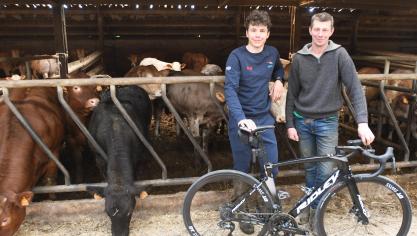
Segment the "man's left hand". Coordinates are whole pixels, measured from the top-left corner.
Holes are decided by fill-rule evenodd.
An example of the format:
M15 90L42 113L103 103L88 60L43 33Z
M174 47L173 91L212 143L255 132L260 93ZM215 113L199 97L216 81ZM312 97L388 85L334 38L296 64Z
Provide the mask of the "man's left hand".
M365 145L369 145L374 141L375 137L371 130L370 129L367 123L362 123L358 124L358 135L361 139L363 144Z
M280 80L276 80L270 91L269 96L270 96L272 101L274 102L278 101L281 97L284 90L284 88L283 84Z

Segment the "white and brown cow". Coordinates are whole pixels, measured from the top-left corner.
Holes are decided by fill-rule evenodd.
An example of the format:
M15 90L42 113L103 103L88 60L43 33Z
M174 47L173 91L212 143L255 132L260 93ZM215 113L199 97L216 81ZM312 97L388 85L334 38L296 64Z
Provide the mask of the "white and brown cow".
M175 62L169 63L159 60L155 58L144 58L140 63L139 65L143 66L147 66L152 65L159 71L166 70L182 71L181 70L184 66L178 62Z
M41 59L39 60L33 60L31 63L31 68L33 72L34 77L38 79L38 78L42 78L45 79L51 77L55 75L59 75L59 65L57 59Z

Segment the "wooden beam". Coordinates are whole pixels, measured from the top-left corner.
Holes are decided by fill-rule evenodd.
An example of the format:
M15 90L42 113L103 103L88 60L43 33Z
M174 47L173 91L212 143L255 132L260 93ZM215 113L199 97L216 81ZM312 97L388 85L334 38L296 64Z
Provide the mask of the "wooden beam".
M98 51L95 52L87 56L82 59L68 63L68 73L71 73L78 70L82 68L86 68L90 66L96 62L101 59L101 57L102 53Z
M356 53L356 51L358 43L358 32L360 20L359 18L359 14L358 13L355 17L354 21L352 25L352 33L350 37L350 52L354 54Z

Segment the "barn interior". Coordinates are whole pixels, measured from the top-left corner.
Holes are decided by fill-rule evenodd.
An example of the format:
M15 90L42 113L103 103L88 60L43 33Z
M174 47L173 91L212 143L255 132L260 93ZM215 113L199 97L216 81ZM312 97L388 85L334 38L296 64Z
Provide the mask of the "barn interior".
M184 52L188 51L205 53L212 63L223 66L231 50L246 43L244 18L253 9L265 10L270 13L273 25L268 43L278 48L282 58L288 58L290 53L294 53L310 40L308 29L310 17L317 12L326 11L335 16L335 32L331 39L345 47L353 54L368 53L372 51L388 51L417 54L417 5L415 1L401 0L396 1L384 0L372 0L368 1L354 0L347 1L325 0L258 0L252 1L242 0L160 1L139 1L125 0L121 1L73 0L41 0L33 1L29 0L17 1L4 0L0 5L0 51L9 51L13 49L19 49L22 55L54 54L61 51L63 42L61 34L63 23L66 31L66 41L70 61L74 60L76 48L82 48L89 52L99 50L104 52L105 72L113 76L123 76L131 66L127 56L133 53L139 54L144 52L155 51L165 52L168 60L180 60ZM64 17L60 14L62 9Z

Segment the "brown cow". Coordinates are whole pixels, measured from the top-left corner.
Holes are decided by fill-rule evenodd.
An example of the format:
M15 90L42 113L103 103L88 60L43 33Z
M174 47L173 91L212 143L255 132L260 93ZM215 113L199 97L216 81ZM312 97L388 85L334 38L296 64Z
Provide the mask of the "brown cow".
M412 87L412 80L389 80L388 83L390 85L398 87L402 87L411 89ZM392 103L395 98L396 97L401 94L403 94L405 93L393 90L387 90L386 92L386 96L389 102ZM411 70L399 69L392 71L391 74L413 74L415 73Z
M0 236L11 235L18 229L24 218L25 214L25 208L29 203L33 194L30 191L43 175L46 179L54 178L56 173L56 165L46 155L32 139L28 133L17 120L5 104L0 104L0 139L0 162L0 199L3 199L0 207L1 217ZM57 99L55 88L31 88L29 89L17 89L11 90L11 97L25 97L14 102L17 107L46 145L48 146L55 156L58 156L62 144L64 133L64 122L65 118ZM18 96L13 95L18 92Z
M56 164L51 160L47 156L42 149L38 146L5 104L0 104L0 141L0 231L0 235L5 236L12 235L18 228L25 217L26 207L31 201L33 194L31 190L42 176L49 183L53 182L56 176L57 168ZM66 119L64 112L58 101L55 88L29 88L27 89L14 89L10 90L11 99L38 135L55 156L58 157L63 144L65 131ZM73 104L71 100L69 103Z
M182 63L185 64L185 68L198 72L201 72L203 67L210 62L209 61L207 57L207 56L201 53L187 52L183 55L182 59Z
M66 99L73 110L84 125L88 123L92 110L99 104L98 92L101 86L74 86L66 89ZM82 169L82 155L88 144L85 136L73 120L66 113L67 126L65 140L66 145L64 151L69 158L74 161L75 165L72 176L75 176L75 183L81 183L83 178ZM69 75L69 79L86 78L90 78L85 72L77 72Z
M374 100L378 98L379 96L379 89L375 87L365 86L363 86L364 91L365 95L368 105ZM359 74L381 74L381 72L378 68L372 67L362 67L356 72Z

